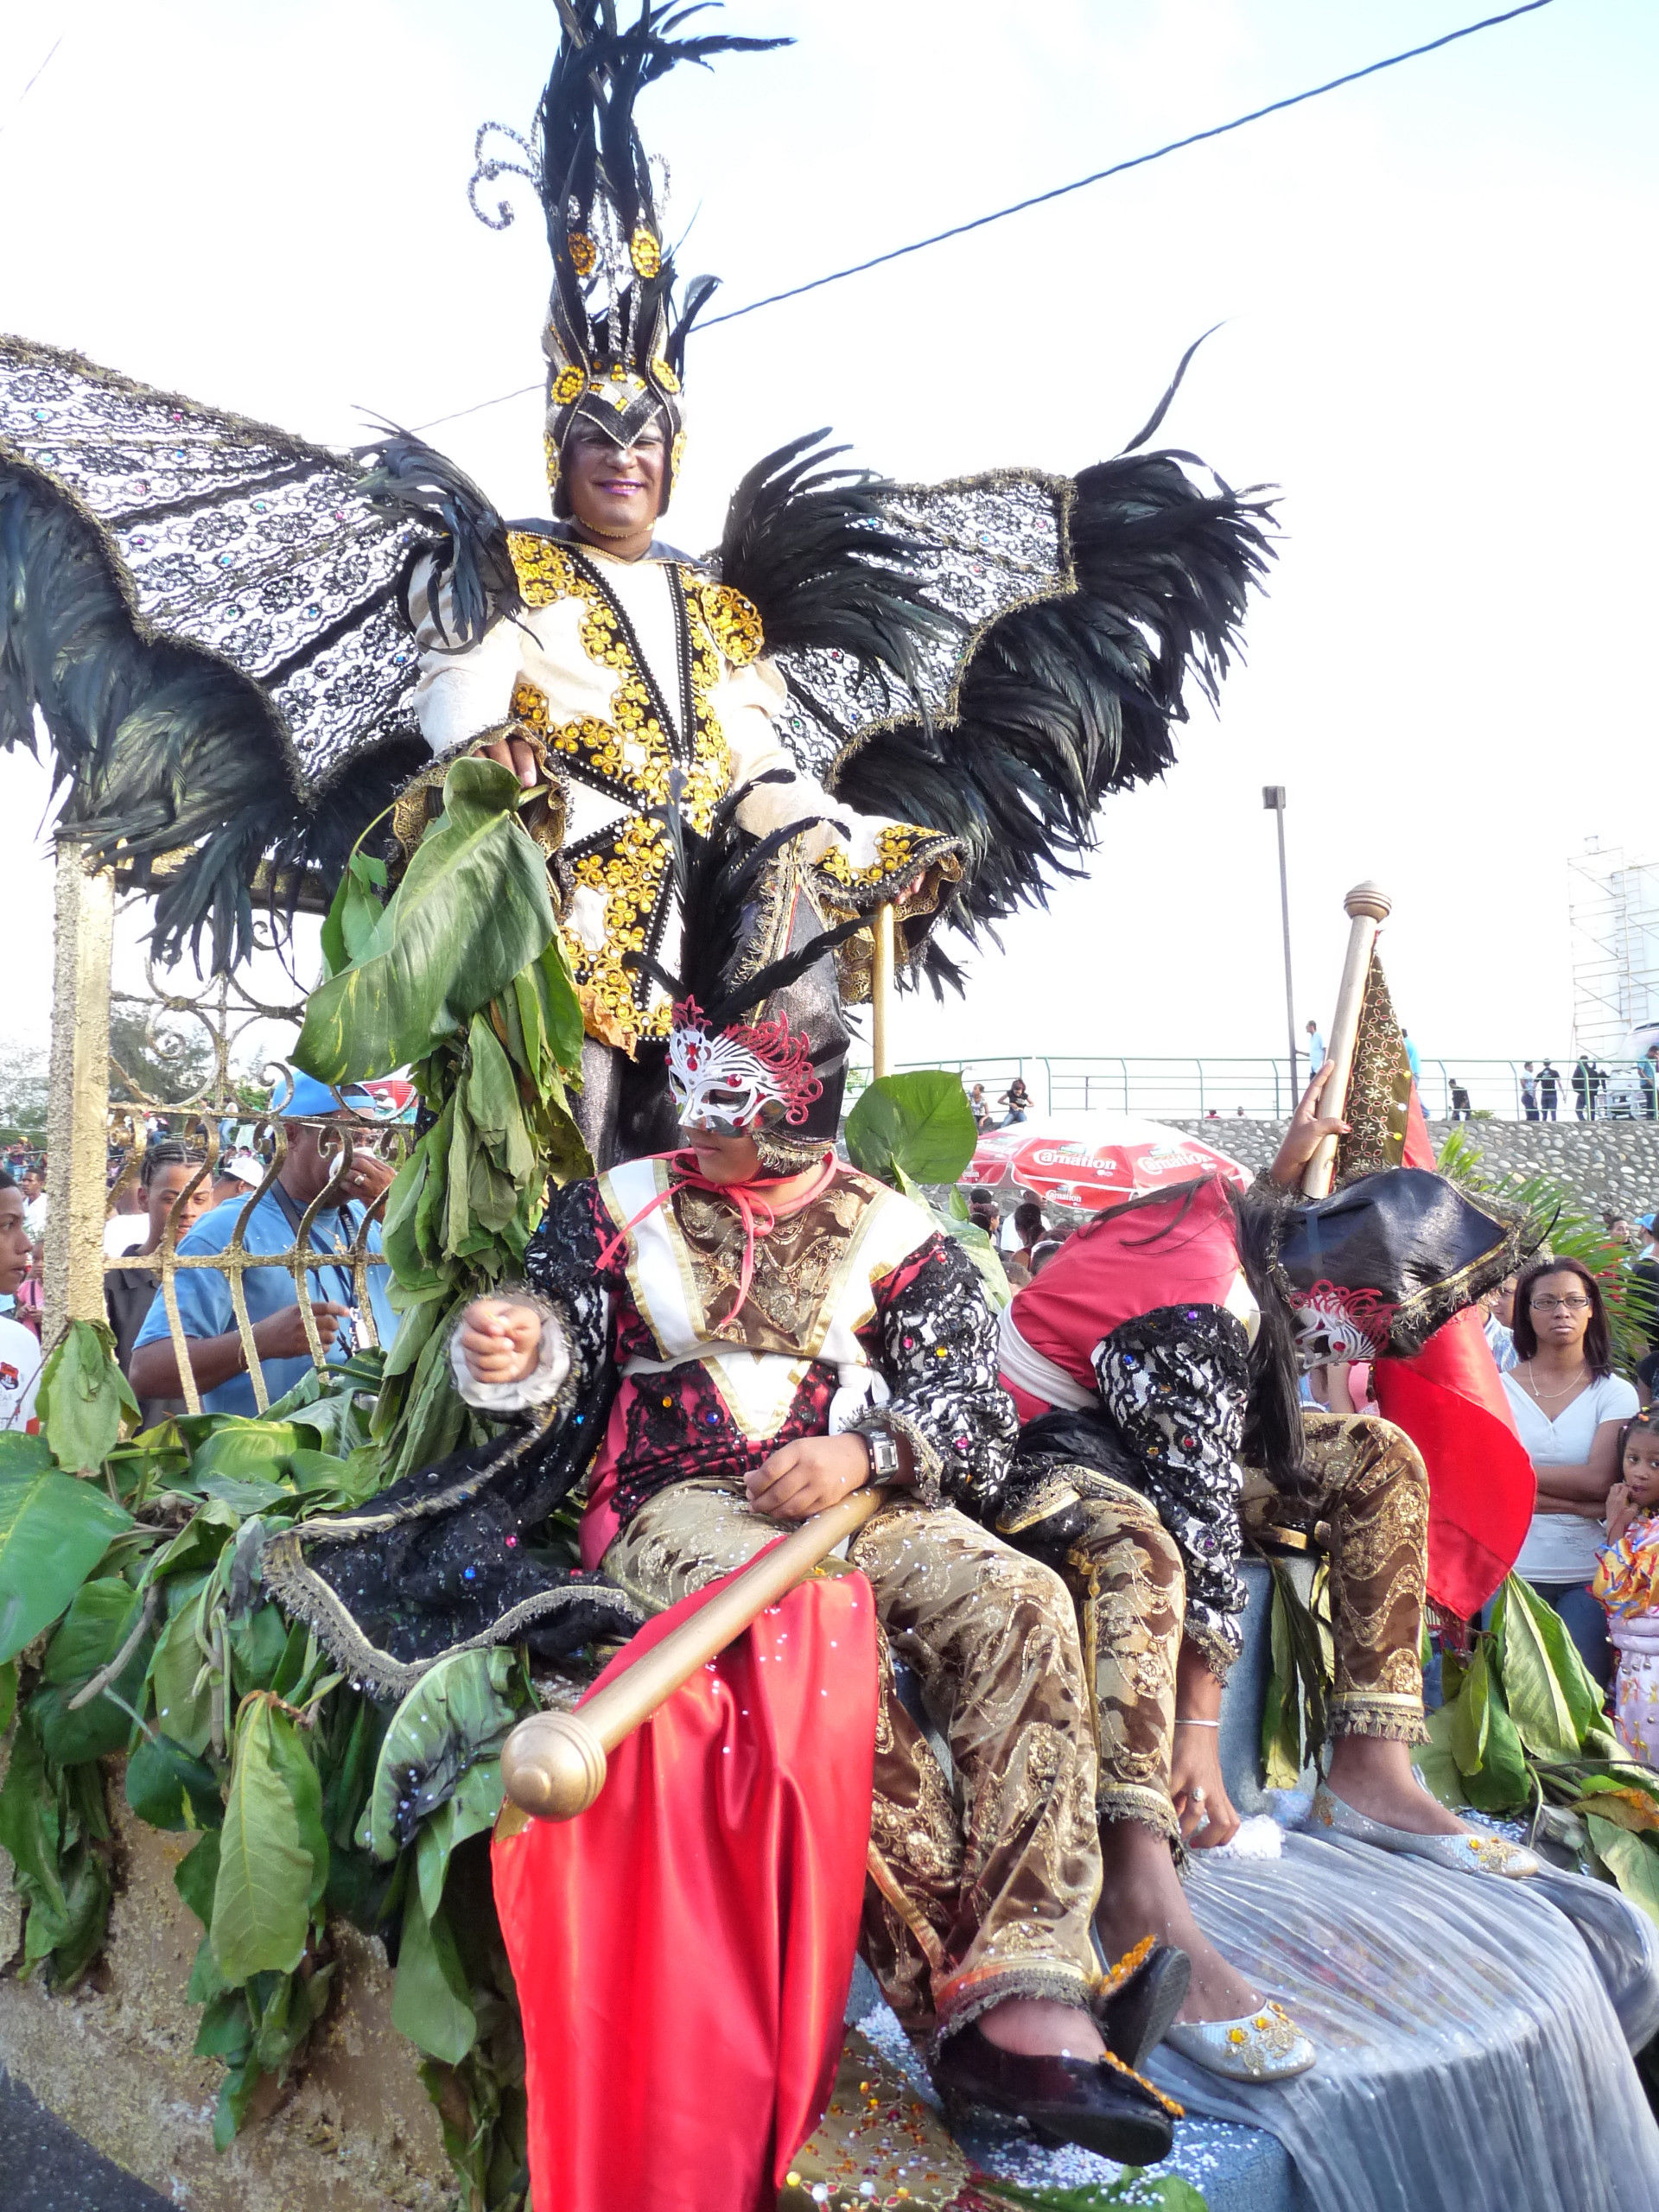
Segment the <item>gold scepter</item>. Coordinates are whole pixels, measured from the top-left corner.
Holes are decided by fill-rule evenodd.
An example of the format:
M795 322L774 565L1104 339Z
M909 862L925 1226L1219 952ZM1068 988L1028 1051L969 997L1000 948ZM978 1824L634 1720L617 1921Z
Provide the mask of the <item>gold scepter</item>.
M1349 1090L1362 1008L1378 927L1391 911L1391 899L1376 883L1367 880L1347 893L1344 904L1351 920L1350 935L1330 1036L1326 1063L1330 1068L1319 1109L1322 1118L1343 1116ZM1303 1172L1301 1191L1315 1199L1329 1195L1335 1173L1338 1138L1329 1134L1322 1138Z
M887 1501L886 1491L865 1487L810 1519L736 1575L703 1606L574 1711L538 1713L520 1722L508 1736L501 1755L501 1777L507 1798L531 1816L562 1821L573 1818L594 1802L605 1782L608 1752L658 1710L675 1691L800 1581L846 1538L859 1530Z
M513 1728L502 1748L501 1773L505 1796L524 1815L566 1821L589 1808L605 1784L607 1755L683 1684L874 1516L886 1501L886 1491L866 1487L809 1520L731 1580L723 1590L575 1711L533 1714ZM894 958L894 918L892 905L883 902L874 915L872 988L874 1071L878 1077L887 1072Z

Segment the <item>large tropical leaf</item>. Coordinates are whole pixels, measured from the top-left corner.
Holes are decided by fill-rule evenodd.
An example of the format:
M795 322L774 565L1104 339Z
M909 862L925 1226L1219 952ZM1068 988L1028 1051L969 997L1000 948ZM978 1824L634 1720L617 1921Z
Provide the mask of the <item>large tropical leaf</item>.
M38 1396L39 1419L52 1452L61 1466L78 1471L97 1472L119 1440L123 1412L138 1415L138 1404L113 1357L113 1334L101 1324L76 1319L44 1363Z
M1596 1814L1586 1814L1585 1818L1592 1845L1623 1892L1632 1899L1656 1923L1659 1923L1659 1853L1647 1840Z
M1501 1652L1501 1672L1506 1703L1523 1742L1535 1755L1549 1760L1570 1758L1580 1751L1586 1731L1602 1718L1601 1691L1589 1675L1559 1615L1521 1578L1512 1573L1506 1580L1492 1623Z
M211 1930L213 1961L226 1981L234 1985L261 1971L291 1972L305 1950L315 1871L308 1840L321 1834L320 1792L315 1805L298 1804L290 1781L288 1746L278 1742L279 1732L293 1735L292 1726L265 1694L248 1697L238 1719L213 1897Z
M389 1860L412 1832L414 1824L454 1796L462 1777L474 1764L496 1751L517 1715L504 1694L512 1677L512 1655L497 1648L457 1654L434 1665L398 1705L381 1744L371 1797L356 1840L378 1859Z
M0 1468L0 1662L12 1657L62 1612L113 1538L132 1524L130 1516L92 1483L74 1478L53 1467L45 1445L35 1439L40 1448L30 1471L24 1471L22 1454L9 1454L7 1465Z
M1522 1740L1512 1720L1497 1681L1489 1683L1487 1704L1487 1732L1480 1767L1464 1775L1464 1789L1471 1805L1491 1813L1510 1812L1529 1807L1533 1795L1532 1780Z
M140 1743L128 1761L125 1779L126 1799L132 1810L150 1826L165 1830L216 1829L224 1818L219 1782L212 1768L165 1735L150 1735Z
M484 760L457 761L445 779L445 813L428 831L359 959L312 995L295 1055L297 1065L321 1080L336 1084L378 1076L428 1056L440 1041L456 1033L548 945L554 926L544 859L518 819L518 785L510 771Z
M926 1070L878 1078L865 1089L849 1118L846 1128L847 1148L855 1165L869 1174L898 1185L899 1173L919 1184L954 1184L971 1160L976 1141L976 1127L958 1074Z
M479 2027L467 1983L447 1919L441 1910L429 1919L417 1886L412 1885L406 1899L391 2011L392 2024L429 2056L453 2066L460 2063L477 2040Z

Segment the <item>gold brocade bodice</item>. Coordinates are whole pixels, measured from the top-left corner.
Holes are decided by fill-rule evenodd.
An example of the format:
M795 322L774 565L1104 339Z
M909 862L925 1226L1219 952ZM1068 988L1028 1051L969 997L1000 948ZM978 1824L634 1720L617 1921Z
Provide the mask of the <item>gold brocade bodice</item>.
M622 605L606 586L601 568L570 546L525 532L512 532L508 542L527 610L571 600L580 607L580 648L589 662L618 677L608 715L559 719L545 691L521 675L512 696L512 721L535 736L566 785L562 861L566 899L561 929L590 1034L624 1048L666 1032L671 1013L666 997L628 955L660 958L677 918L664 827L650 814L669 802L677 772L681 812L701 832L732 781L731 753L712 702L727 669L747 666L762 650L760 617L742 595L672 563L662 563L673 614L678 697L667 699Z

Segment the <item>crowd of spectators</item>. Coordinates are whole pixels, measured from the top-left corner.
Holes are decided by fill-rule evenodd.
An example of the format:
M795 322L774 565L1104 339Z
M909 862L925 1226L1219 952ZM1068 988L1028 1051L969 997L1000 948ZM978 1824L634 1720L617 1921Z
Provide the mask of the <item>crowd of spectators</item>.
M136 1155L112 1147L109 1158L110 1209L103 1241L105 1313L119 1363L138 1399L144 1427L187 1408L161 1285L160 1253L168 1240L182 1257L213 1257L227 1250L240 1222L244 1250L255 1256L293 1249L307 1212L334 1179L340 1152L327 1125L353 1122L353 1164L334 1205L314 1216L307 1241L317 1254L308 1303L317 1337L331 1360L346 1358L364 1338L363 1317L349 1255L360 1230L389 1187L395 1168L361 1121L389 1119L386 1100L348 1089L343 1111L329 1088L301 1076L279 1082L270 1112L289 1124L285 1155L270 1187L255 1198L270 1172L272 1147L243 1142L253 1131L226 1123L216 1171L209 1180L205 1154L168 1134L165 1122L151 1119ZM0 1431L26 1429L34 1417L41 1361L40 1299L47 1212L45 1160L14 1145L0 1173ZM257 1408L233 1306L230 1269L194 1266L175 1274L175 1294L195 1384L206 1411L252 1414ZM268 1395L275 1400L309 1369L310 1341L291 1268L285 1263L243 1269L243 1292ZM367 1269L368 1300L378 1342L390 1347L398 1323L386 1294L385 1268ZM365 1242L370 1253L381 1249L378 1222L371 1222Z

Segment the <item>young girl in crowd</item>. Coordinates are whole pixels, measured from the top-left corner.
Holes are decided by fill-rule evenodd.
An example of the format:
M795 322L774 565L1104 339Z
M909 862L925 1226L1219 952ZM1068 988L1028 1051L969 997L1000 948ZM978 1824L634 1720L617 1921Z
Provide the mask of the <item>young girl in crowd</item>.
M1618 1655L1615 1702L1615 1732L1627 1752L1644 1764L1659 1767L1659 1410L1649 1409L1627 1424L1621 1439L1621 1478L1608 1496L1607 1541L1599 1553L1593 1592L1607 1611L1610 1637Z

